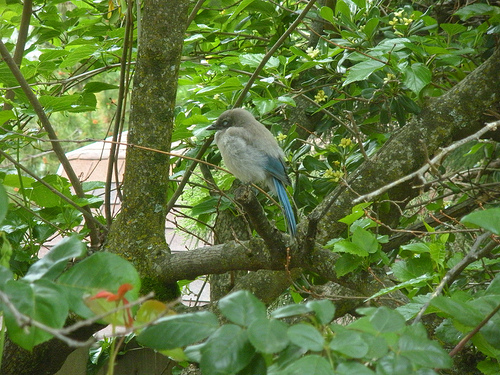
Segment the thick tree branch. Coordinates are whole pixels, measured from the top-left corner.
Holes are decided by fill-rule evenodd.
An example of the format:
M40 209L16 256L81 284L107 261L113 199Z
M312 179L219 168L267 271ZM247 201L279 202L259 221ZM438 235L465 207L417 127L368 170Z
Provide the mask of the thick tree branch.
M427 162L428 158L453 141L471 135L483 127L491 118L485 114L485 110L494 108L500 105L500 48L497 48L491 57L443 96L431 99L418 115L388 141L371 160L365 162L347 178L345 185L337 187L312 213L310 217L314 218L319 215L318 234L314 241L321 243L335 237L345 229L345 225L337 221L349 213L355 199L364 194L370 193L419 169ZM388 191L389 200L407 202L419 193L413 188L410 180L400 184ZM390 222L398 219L399 214L393 210L381 218ZM298 227L308 227L308 220L303 220Z

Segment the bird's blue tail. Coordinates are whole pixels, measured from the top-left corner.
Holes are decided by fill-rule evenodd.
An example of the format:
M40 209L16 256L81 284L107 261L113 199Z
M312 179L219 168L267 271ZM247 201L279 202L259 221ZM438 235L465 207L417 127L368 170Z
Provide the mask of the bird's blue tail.
M287 193L283 184L279 179L273 177L273 182L280 202L287 222L288 229L291 236L295 237L296 233L296 221L292 207L288 198Z

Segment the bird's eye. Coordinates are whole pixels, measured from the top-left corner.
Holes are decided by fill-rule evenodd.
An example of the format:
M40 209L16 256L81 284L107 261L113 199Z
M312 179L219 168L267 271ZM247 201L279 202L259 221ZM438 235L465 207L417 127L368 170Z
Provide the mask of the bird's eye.
M223 126L226 127L227 127L229 123L228 120L224 120L223 122Z

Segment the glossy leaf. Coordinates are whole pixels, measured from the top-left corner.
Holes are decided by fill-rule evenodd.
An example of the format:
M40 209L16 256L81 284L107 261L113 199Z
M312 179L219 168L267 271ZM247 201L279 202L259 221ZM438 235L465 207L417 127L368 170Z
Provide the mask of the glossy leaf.
M270 354L278 352L284 349L288 345L289 341L287 335L287 331L288 327L286 323L274 319L260 318L252 322L248 328L248 337L252 345L260 352Z
M64 270L69 260L82 257L86 252L86 247L76 235L71 237L68 237L62 240L49 251L49 253L32 265L23 279L31 282L43 278L53 280L59 276Z
M347 329L341 329L338 327L338 331L333 338L330 343L330 348L349 357L356 358L363 358L368 352L369 348L367 344L364 340L362 334L359 332Z
M218 329L200 349L201 353L200 368L203 373L217 375L229 375L234 374L246 367L251 360L254 354L254 350L247 337L247 331L234 324L225 325Z
M73 266L73 267L61 275L57 281L66 291L71 310L83 317L90 317L94 315L84 303L84 296L92 295L102 290L113 291L117 291L121 284L130 283L134 288L126 294L128 300L133 301L137 298L141 284L139 275L130 262L115 254L104 252L100 252L94 254Z
M52 328L62 328L66 320L68 313L68 305L65 299L60 297L64 294L60 287L51 281L44 279L30 283L11 280L7 282L3 289L9 298L10 302L22 313L37 321L46 325ZM35 346L52 338L51 334L37 327L31 326L19 327L15 318L15 314L9 308L4 308L5 318L9 336L14 343L27 350L31 350Z
M300 347L307 350L315 351L319 351L323 350L324 340L323 336L319 332L316 328L308 324L297 324L289 327L287 334L291 342Z
M244 326L249 326L254 320L266 318L266 308L263 302L256 298L254 295L247 291L237 291L237 292L230 294L219 301L219 308L224 316L225 316L234 323Z
M495 234L500 235L500 208L491 208L484 210L476 211L469 214L462 218L461 222L471 225L472 224L490 231Z
M139 343L157 350L165 350L190 345L204 339L213 333L219 328L219 324L215 315L207 311L193 313L167 316L160 319L152 326L146 328L138 335L137 339Z

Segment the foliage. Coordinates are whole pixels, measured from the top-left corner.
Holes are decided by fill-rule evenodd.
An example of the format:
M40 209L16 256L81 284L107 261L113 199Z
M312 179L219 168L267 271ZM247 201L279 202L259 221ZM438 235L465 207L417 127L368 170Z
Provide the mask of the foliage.
M142 344L159 351L183 364L194 361L207 374L261 373L276 374L371 374L431 374L453 366L448 351L461 350L481 358L475 366L484 374L500 373L499 304L498 250L481 232L488 233L495 242L500 234L497 202L498 168L488 168L499 158L496 141L480 141L465 145L428 176L423 194L405 207L398 224L389 227L379 219L394 203L382 196L377 202L359 204L341 221L346 230L323 246L339 256L334 268L337 279L373 269L388 269L393 284L363 298L374 307L358 308L349 324L338 324L335 306L323 294L312 300L313 288L325 281L308 274L290 290L298 300L307 300L268 312L262 302L247 292L235 292L217 302L225 323L221 325L212 311L165 315L166 304L149 300L130 308L139 299L140 277L129 261L105 252L87 253L86 242L92 230L83 207L90 208L96 226L106 223L99 210L104 200L92 192L105 183L83 182L80 196L69 180L54 173L58 162L31 103L6 65L0 67L0 90L15 94L1 97L0 128L0 291L5 328L12 342L28 350L54 336L68 338L63 327L70 313L129 329ZM370 158L431 99L444 94L488 58L500 30L500 7L478 0L449 13L433 2L337 0L334 7L313 7L304 23L285 40L267 61L245 97L238 97L269 52L305 5L301 2L284 2L219 0L206 2L198 11L186 32L172 145L170 197L175 197L178 179L185 176L208 135L204 128L226 109L242 102L274 133L286 153L293 183L293 197L300 216L308 215L364 162ZM51 0L36 3L20 67L24 78L33 89L67 150L88 137L107 135L112 125L123 125L128 108L126 102L140 31L140 7L104 1L63 3ZM208 195L207 190L228 191L234 179L223 171L207 168L190 180L181 198L183 205L173 206L189 218L188 229L205 235L208 226L221 211L235 210L232 194ZM13 52L20 25L22 3L0 0L0 35L8 50ZM268 217L282 230L286 228L280 210L260 194ZM409 301L395 310L383 306L386 297L399 291ZM210 148L205 160L214 166L221 162L217 149ZM486 206L467 215L451 210L470 201L467 214L478 207L475 199ZM401 245L390 247L395 234L413 232ZM57 235L64 238L42 258L40 254ZM112 359L120 348L107 341ZM310 124L296 114L301 109L309 116ZM124 90L121 103L117 103L118 89ZM127 27L136 26L127 40ZM432 214L440 220L425 222Z

